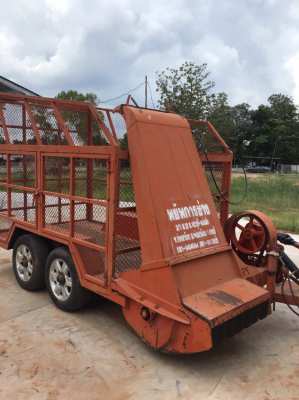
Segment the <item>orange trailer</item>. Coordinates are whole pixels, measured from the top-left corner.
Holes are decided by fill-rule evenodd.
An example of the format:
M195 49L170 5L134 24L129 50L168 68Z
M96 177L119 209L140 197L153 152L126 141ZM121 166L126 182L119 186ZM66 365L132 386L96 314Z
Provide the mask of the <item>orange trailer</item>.
M232 335L271 313L271 304L276 301L293 302L295 297L289 293L282 295L277 292L287 271L281 260L282 247L278 245L275 227L267 217L257 212L247 212L228 218L232 153L213 126L208 121L189 121L179 115L135 107L125 104L114 110L95 107L88 103L16 95L5 93L0 95L0 246L13 251L13 268L18 282L25 290L37 290L46 286L54 303L63 310L74 311L87 304L94 292L120 305L127 322L139 336L153 348L168 352L191 353L207 350L224 337ZM191 133L204 130L210 150L198 152ZM128 134L128 151L121 149L118 138L120 132Z

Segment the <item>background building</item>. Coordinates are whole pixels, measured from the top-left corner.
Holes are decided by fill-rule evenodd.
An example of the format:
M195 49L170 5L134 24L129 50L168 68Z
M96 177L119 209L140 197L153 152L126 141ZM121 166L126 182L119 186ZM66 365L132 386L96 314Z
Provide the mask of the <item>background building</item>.
M10 92L22 94L30 96L39 96L38 94L14 82L2 76L0 76L0 92Z

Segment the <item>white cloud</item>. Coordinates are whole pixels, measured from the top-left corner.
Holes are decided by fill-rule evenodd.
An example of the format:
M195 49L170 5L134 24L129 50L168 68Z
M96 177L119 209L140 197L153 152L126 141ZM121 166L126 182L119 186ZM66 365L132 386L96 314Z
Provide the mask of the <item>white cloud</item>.
M293 82L293 86L292 95L296 104L299 104L299 52L292 57L290 59L286 64L286 69L289 73L291 77Z
M54 16L59 15L64 15L70 10L71 2L68 0L46 0L46 5L50 12L51 11L52 12Z
M138 0L46 0L34 1L16 0L12 2L5 2L0 9L0 73L44 95L55 95L59 90L72 88L84 91L95 91L102 99L112 97L138 84L148 74L153 84L156 71L169 66L177 66L185 60L192 60L198 63L207 62L211 73L211 78L216 81L216 90L227 92L232 102L248 102L254 105L266 101L267 97L274 92L290 93L299 103L298 62L299 22L299 4L297 0L291 0L287 3L275 0L245 0L241 1L229 0L222 2L215 0L158 0L145 3ZM142 99L142 88L136 97Z

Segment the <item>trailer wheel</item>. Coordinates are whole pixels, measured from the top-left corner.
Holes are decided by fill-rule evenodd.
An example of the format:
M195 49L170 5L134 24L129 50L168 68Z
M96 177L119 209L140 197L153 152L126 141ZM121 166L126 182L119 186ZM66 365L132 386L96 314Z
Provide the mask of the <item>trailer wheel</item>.
M49 254L46 267L46 283L50 297L56 306L62 310L72 312L82 308L92 299L92 293L82 287L79 280L72 258L68 250L63 247L58 247Z
M45 287L44 273L44 269L49 250L45 241L41 238L37 236L29 234L26 234L19 237L16 241L13 247L13 268L16 279L19 285L24 289L30 291L34 291L39 290Z

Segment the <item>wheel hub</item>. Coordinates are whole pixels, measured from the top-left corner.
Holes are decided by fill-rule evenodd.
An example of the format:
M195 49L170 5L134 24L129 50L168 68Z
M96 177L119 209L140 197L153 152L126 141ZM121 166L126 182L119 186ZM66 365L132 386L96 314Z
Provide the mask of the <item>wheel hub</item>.
M70 297L72 289L72 279L70 271L68 266L66 262L62 259L54 259L50 266L49 273L49 278L51 289L56 298L61 301L66 301Z
M16 255L16 267L17 273L20 279L25 282L29 281L32 275L33 271L33 264L32 255L30 250L28 246L22 244L17 248Z
M57 277L57 280L60 285L65 285L66 280L65 279L64 275L61 273L59 273Z
M250 240L253 236L251 230L247 229L246 229L244 233L244 235L245 239Z

